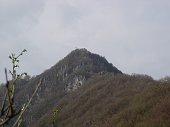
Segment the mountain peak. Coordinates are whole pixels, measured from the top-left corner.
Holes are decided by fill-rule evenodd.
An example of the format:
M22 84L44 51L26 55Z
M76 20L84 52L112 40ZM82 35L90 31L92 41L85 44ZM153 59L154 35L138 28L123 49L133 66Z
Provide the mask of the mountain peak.
M115 67L110 63L103 57L97 54L92 53L87 50L88 49L82 48L80 49L76 49L74 50L70 53L62 60L57 64L54 67L54 68L58 74L57 75L63 78L61 79L67 84L66 87L66 91L71 91L76 89L81 86L84 82L94 74L96 73L105 72L110 72L114 74L122 74L122 72Z
M44 109L41 107L46 107L48 111L49 110L51 105L55 104L55 101L60 99L69 93L73 92L74 91L79 91L79 88L83 85L92 77L97 74L97 75L101 75L101 76L108 72L114 74L112 75L121 74L123 73L120 71L110 63L103 57L97 54L92 53L88 51L89 50L82 48L84 49L76 49L70 53L56 64L52 67L41 74L30 80L27 84L28 85L22 85L22 91L17 93L17 99L19 104L24 102L27 98L28 97L24 95L28 95L33 92L33 88L35 88L35 84L37 84L41 78L42 80L43 78L43 83L42 83L36 96L32 102L32 110L26 115L30 116L32 114L30 113L35 113L35 116L40 113L37 111L37 107L41 109ZM43 114L44 111L41 111L41 117ZM48 106L46 106L46 105L48 101ZM34 119L34 120L36 123L36 119Z
M88 49L82 48L78 49L78 48L74 50L69 53L68 56L75 55L87 55L92 53L87 50Z
M80 48L82 49L76 49L72 51L65 57L52 67L40 75L40 77L44 77L46 82L45 84L50 84L50 85L58 87L60 83L60 85L61 89L67 92L69 91L73 91L77 89L83 85L89 78L95 74L99 73L101 74L109 72L115 75L117 74L121 74L123 73L105 59L105 57L103 57L97 54L92 53L86 49L84 48ZM51 87L49 86L48 86L49 88Z
M85 48L78 48L72 51L73 52L78 52L89 53L89 51Z

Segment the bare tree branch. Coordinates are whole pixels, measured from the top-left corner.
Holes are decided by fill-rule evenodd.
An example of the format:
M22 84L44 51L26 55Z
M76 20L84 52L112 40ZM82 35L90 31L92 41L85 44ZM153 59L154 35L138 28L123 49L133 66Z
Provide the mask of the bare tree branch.
M27 103L23 108L20 113L17 119L12 127L16 127L21 118L23 114L29 106L34 96L42 83L42 79L41 78L34 92L31 97Z

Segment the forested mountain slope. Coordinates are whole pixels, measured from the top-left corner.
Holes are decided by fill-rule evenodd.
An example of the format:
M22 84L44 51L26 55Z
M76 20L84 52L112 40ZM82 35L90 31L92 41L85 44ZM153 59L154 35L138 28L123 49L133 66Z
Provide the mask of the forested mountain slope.
M99 73L103 74L109 72L115 75L123 73L115 67L110 63L109 64L105 58L98 55L90 52L85 49L76 49L69 54L55 65L41 74L29 80L29 82L23 85L19 85L23 87L17 87L19 88L23 88L16 91L18 91L16 95L17 103L17 105L20 105L24 103L30 96L31 95L40 79L43 79L43 82L38 91L32 102L31 108L29 110L24 117L24 119L26 119L24 127L25 126L29 126L33 123L40 119L43 115L49 111L52 111L54 107L55 108L54 104L56 103L65 96L81 87L89 78L95 74Z
M55 127L170 127L170 82L169 78L158 81L149 76L136 74L132 75L124 74L105 59L105 58L90 52L85 49L76 49L69 54L55 65L41 74L27 80L25 79L18 80L16 86L16 105L19 106L23 105L30 97L35 89L40 79L44 80L39 89L30 106L29 110L25 113L22 124L22 127L52 127L52 121L55 120ZM59 111L56 117L52 116L55 108ZM3 86L0 87L0 99L2 99Z
M71 93L67 95L54 105L61 111L57 114L56 123L56 127L169 127L170 125L170 82L165 82L155 81L150 77L146 75L131 75L133 76L125 75L120 75L114 76L111 72L103 75L97 74L92 77L78 90ZM34 127L46 127L50 125L51 117L51 111L42 117L38 122L34 123Z

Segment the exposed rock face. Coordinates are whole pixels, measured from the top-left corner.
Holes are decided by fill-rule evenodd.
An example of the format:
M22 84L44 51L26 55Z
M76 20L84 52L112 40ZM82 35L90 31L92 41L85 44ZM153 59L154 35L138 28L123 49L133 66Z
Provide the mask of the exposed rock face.
M67 86L66 84L66 89L65 89L67 92L76 90L77 89L82 86L85 81L86 81L85 77L84 77L81 75L75 77L72 79L73 80L69 82Z

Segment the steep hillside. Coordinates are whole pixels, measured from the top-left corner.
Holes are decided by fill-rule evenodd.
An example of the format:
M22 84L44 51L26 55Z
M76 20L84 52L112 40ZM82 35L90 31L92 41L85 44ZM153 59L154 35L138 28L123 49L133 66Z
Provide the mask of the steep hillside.
M170 127L170 83L165 83L154 81L151 77L144 75L135 75L131 76L125 75L120 75L114 76L111 72L103 75L97 74L89 79L80 89L71 93L63 98L54 105L61 111L57 114L56 123L56 127ZM50 127L51 118L52 116L50 111L49 113L45 115L38 121L31 126L35 127Z
M43 82L35 98L34 98L30 109L25 117L26 121L24 126L30 126L30 124L34 123L38 120L46 113L54 108L54 104L56 103L68 94L76 90L84 84L89 78L95 74L99 73L102 74L109 72L113 74L113 75L122 74L122 72L120 71L115 67L111 64L107 62L105 58L98 55L90 52L85 49L76 49L69 54L55 65L41 74L29 80L29 82L25 84L22 88L23 89L18 89L18 91L16 95L17 99L17 104L20 105L24 103L29 97L35 88L38 82L42 77L43 81Z
M51 127L52 120L55 119L55 127L170 127L170 78L166 78L162 80L158 81L153 80L152 77L145 75L128 75L124 74L111 64L103 57L96 54L91 53L85 49L76 49L69 54L55 65L41 74L28 80L24 79L19 80L16 85L16 105L22 105L31 95L40 79L43 79L43 82L32 102L31 106L24 116L22 124L22 127ZM3 90L4 86L0 86L0 102L1 104ZM53 118L53 109L58 109L57 117Z

